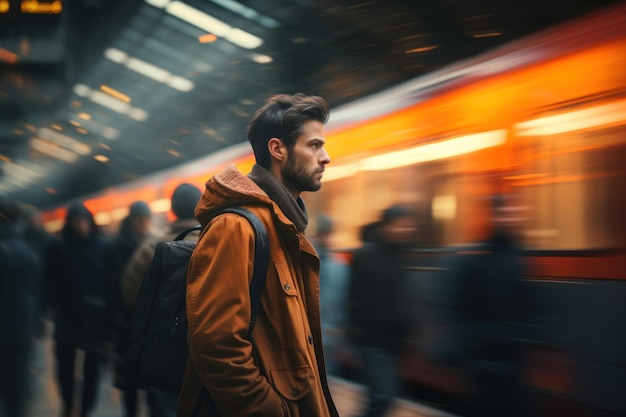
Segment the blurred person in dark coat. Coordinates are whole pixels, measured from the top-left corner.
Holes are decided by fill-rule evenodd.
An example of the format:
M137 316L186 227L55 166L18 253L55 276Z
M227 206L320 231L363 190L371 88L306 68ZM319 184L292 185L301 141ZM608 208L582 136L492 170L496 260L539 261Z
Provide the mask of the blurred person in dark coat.
M153 257L158 241L171 241L180 233L199 224L194 215L195 207L201 196L201 191L193 185L184 183L177 186L171 197L171 209L176 217L175 221L169 225L169 229L167 235L160 239L146 239L133 254L126 267L122 276L122 290L124 301L129 309L134 309L143 278ZM177 396L167 392L148 387L148 401L151 412L151 417L175 417L177 408ZM197 240L199 232L191 232L184 238Z
M329 375L339 376L341 369L342 361L348 361L350 353L345 333L347 326L347 288L349 276L349 265L332 252L329 241L333 226L332 219L325 215L319 215L317 219L317 229L316 236L312 240L320 258L320 305L321 321L325 358L326 370Z
M444 361L461 368L469 377L469 395L466 416L484 417L523 416L523 386L522 379L524 346L533 338L532 299L528 286L522 279L524 275L524 265L518 240L518 233L526 210L515 195L496 195L491 198L491 233L486 241L461 252L449 261L444 284L448 286L447 294L442 300L445 326L448 334L437 355Z
M24 211L24 221L23 234L25 239L37 257L40 270L40 282L38 286L38 312L39 318L37 330L37 335L43 335L44 329L44 319L53 307L52 303L53 301L52 296L53 292L47 272L48 268L49 252L54 240L53 236L44 229L41 213L37 209L29 208Z
M40 271L37 258L22 236L19 228L20 210L17 202L4 198L0 198L0 361L0 415L4 415L2 411L3 407L8 417L21 417L25 415L30 385L28 368L30 364L34 341L33 336L37 329L39 307L38 298Z
M123 403L126 417L136 417L138 408L138 398L139 387L133 381L129 374L125 358L129 345L130 326L132 322L132 309L128 308L123 300L121 280L125 268L133 253L149 235L152 218L152 213L147 203L139 200L130 205L128 214L122 221L118 232L107 252L105 257L106 263L105 271L107 288L110 326L114 333L115 341L115 353L114 357L115 373L115 386L123 392Z
M368 229L368 241L355 252L351 268L349 288L349 314L351 338L362 354L363 369L369 392L367 408L362 415L366 417L383 416L390 407L394 398L400 394L400 384L398 372L398 360L407 343L413 327L410 287L404 267L406 260L403 254L414 240L417 227L415 214L406 208L399 206L392 206L383 211L382 220Z
M111 339L107 316L107 303L105 279L103 271L105 255L109 242L99 231L94 221L92 213L81 203L71 205L68 209L60 238L50 249L50 272L55 291L56 307L54 314L55 324L55 351L57 362L57 376L63 404L63 417L73 416L76 356L79 349L84 351L81 410L80 417L87 417L96 404L101 365L107 356L106 347Z

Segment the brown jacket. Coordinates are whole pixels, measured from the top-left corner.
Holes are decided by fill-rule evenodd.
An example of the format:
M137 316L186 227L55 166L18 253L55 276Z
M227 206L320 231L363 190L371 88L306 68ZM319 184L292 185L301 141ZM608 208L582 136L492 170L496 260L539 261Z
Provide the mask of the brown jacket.
M187 311L189 326L188 340L190 356L179 402L178 417L212 416L202 394L204 386L213 399L223 417L251 417L255 416L280 417L339 417L331 397L324 369L319 312L319 259L315 250L303 233L298 232L293 224L273 201L254 182L230 166L209 180L204 193L196 209L196 216L202 225L212 222L201 237L192 257L187 277ZM246 339L250 316L249 286L253 270L254 232L245 219L235 214L224 214L211 219L213 212L228 206L240 206L250 209L261 219L267 230L271 257L266 278L266 283L251 343Z

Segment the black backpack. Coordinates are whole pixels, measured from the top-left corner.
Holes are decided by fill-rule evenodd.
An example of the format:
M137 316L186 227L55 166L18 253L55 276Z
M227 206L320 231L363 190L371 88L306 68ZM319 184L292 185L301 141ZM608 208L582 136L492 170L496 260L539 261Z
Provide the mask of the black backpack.
M130 345L127 358L130 374L138 384L179 394L185 372L188 357L186 303L186 276L189 261L196 245L195 241L183 240L188 233L195 230L201 230L201 225L186 230L177 236L174 241L157 243L153 258L144 276L136 304L130 336ZM256 215L244 208L234 207L219 211L216 216L223 213L234 213L246 218L254 229L255 237L254 271L250 286L251 302L251 316L248 337L254 326L264 286L269 256L269 244L265 228Z

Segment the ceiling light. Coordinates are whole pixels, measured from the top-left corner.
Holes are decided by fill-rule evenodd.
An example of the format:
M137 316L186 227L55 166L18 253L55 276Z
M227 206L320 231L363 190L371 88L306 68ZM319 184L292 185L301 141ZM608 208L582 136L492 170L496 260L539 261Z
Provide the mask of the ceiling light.
M140 74L153 79L159 82L165 82L170 76L169 72L161 68L149 63L139 59L130 57L126 63L126 67Z
M97 90L93 90L89 96L91 100L95 103L99 104L116 112L124 114L130 107L128 103L121 101L102 92Z
M176 76L172 76L168 82L167 85L168 85L173 88L180 91L185 92L191 91L194 87L194 83L191 81L182 77Z
M74 93L87 97L93 102L121 114L125 114L134 120L143 121L147 120L148 114L145 110L130 106L129 104L112 97L98 90L93 90L83 84L76 84L73 88ZM113 131L107 131L107 134L113 138L117 138L119 132Z
M199 36L198 41L201 43L210 43L215 42L218 38L215 34L209 33L210 34L206 34Z
M254 49L262 45L263 41L258 37L242 30L237 28L232 28L224 37L231 42L237 45L247 49Z
M250 56L252 60L260 64L265 64L273 62L273 58L270 56L263 54L251 54Z
M130 103L131 102L131 98L127 95L122 93L121 92L106 85L101 85L100 90L105 93L117 99L126 103Z
M195 26L208 32L214 33L218 36L224 36L231 30L231 26L199 10L180 1L176 0L168 4L165 8L168 13Z
M91 148L87 145L71 137L61 133L55 131L48 128L40 128L37 133L40 138L45 139L58 145L64 148L72 151L80 155L86 155L91 152Z
M172 0L146 0L146 3L158 8L163 8L168 5L171 1Z
M124 52L118 49L114 48L107 48L104 52L105 57L110 60L117 63L122 63L126 61L128 59L128 55Z
M30 141L30 145L33 150L43 153L69 163L75 162L78 157L77 154L61 147L51 142L38 138L32 138Z
M106 163L109 162L109 157L108 157L104 155L96 155L95 154L94 159L102 163Z
M180 19L205 31L214 34L227 40L236 45L246 49L253 49L263 44L263 40L256 36L240 29L234 27L202 11L177 0L175 0L163 6L154 6L164 8L169 14ZM148 4L152 4L151 0L147 0Z
M257 11L234 0L210 0L214 3L218 5L242 16L250 20L256 21L262 25L272 29L279 27L279 22L272 18L261 14Z
M181 92L187 92L192 90L196 86L191 80L175 75L164 69L143 60L137 58L131 57L126 53L115 48L107 48L104 53L105 57L119 64L124 65L129 69L134 71L144 76L165 84ZM75 93L78 95L85 94L81 87L77 93L75 86ZM115 60L122 56L126 57L122 60ZM129 97L124 95L124 97ZM117 97L121 99L122 97Z

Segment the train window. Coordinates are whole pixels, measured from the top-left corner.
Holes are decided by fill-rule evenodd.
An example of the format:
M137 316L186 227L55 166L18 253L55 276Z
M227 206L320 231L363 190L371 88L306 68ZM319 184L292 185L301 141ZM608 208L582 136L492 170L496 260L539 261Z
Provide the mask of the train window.
M620 209L624 204L625 197L623 184L626 179L624 164L626 160L626 125L595 129L590 131L560 132L538 136L523 136L523 131L518 138L523 165L521 175L513 177L515 186L519 186L530 205L529 216L524 238L526 248L540 250L584 250L609 249L623 244L626 233L625 221Z
M478 235L484 224L479 224L476 214L480 208L474 206L475 199L470 195L487 194L484 178L477 176L465 177L458 175L458 159L453 158L380 171L361 171L349 177L324 182L321 192L306 194L306 198L310 213L322 212L332 217L335 222L332 238L332 246L338 249L351 249L361 245L361 231L365 225L375 222L383 209L393 204L403 204L415 210L419 227L415 242L417 247L428 248L455 245L469 242Z

